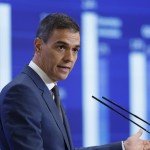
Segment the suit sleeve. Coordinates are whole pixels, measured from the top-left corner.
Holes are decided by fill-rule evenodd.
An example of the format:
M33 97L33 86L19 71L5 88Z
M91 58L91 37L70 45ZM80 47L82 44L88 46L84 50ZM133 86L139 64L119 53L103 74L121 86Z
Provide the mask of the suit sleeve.
M29 87L21 85L17 85L15 86L10 88L5 94L2 99L3 99L1 105L1 116L2 126L4 133L6 139L9 145L10 149L17 150L44 150L43 146L43 142L41 136L41 123L40 125L41 119L41 114L36 95L36 93L29 88Z
M115 142L117 143L106 144L106 145L97 146L82 148L78 148L74 150L122 150L122 146L121 142Z

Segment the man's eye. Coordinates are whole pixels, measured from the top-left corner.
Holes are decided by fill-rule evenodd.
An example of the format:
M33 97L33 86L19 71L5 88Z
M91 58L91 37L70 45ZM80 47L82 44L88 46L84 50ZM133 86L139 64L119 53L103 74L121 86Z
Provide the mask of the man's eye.
M73 49L74 54L75 53L78 53L79 49L75 49L77 48Z
M59 46L59 49L64 49L64 46Z
M63 46L58 46L58 50L60 51L64 51L65 49L65 47Z

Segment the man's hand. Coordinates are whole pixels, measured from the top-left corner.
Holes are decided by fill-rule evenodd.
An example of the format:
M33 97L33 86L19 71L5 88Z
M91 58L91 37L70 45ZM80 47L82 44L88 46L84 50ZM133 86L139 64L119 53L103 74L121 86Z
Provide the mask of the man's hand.
M125 150L150 150L150 141L146 140L144 140L140 139L141 136L143 132L141 128L136 134L130 137L125 141L124 142Z

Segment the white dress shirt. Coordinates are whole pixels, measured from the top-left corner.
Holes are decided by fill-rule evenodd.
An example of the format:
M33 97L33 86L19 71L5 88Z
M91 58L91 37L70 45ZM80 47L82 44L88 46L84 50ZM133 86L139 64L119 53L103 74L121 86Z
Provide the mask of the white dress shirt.
M125 147L123 141L122 142L122 150L125 150Z
M30 67L39 75L46 85L50 91L51 91L51 90L55 85L54 81L53 83L52 81L41 68L36 65L33 61L30 61L29 66Z

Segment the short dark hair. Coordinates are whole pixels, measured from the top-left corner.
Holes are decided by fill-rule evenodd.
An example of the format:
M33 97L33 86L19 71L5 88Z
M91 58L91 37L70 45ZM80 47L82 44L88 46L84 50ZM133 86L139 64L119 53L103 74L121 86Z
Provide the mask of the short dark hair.
M60 13L53 13L55 14L50 14L45 17L41 22L38 28L36 33L36 37L38 37L42 39L45 43L47 42L50 36L55 29L69 29L74 31L72 32L80 32L80 28L76 22L70 17L67 15Z

